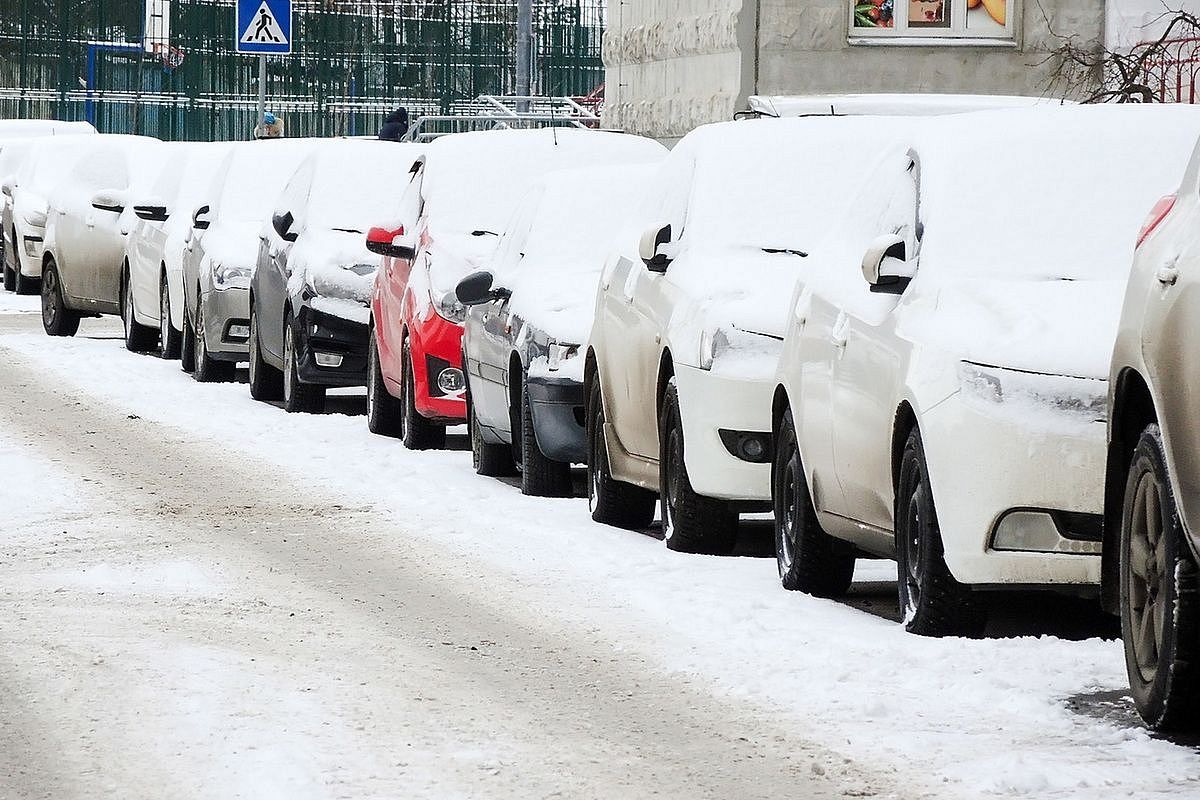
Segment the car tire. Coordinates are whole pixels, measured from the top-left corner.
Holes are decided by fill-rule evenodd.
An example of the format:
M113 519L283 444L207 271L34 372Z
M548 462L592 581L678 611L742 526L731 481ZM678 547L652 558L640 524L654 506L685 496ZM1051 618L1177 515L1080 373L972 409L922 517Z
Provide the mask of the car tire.
M684 458L684 436L676 381L673 376L669 381L664 395L659 427L660 435L659 469L660 473L660 501L664 538L668 548L680 552L722 555L731 553L736 545L738 517L725 502L698 494L692 489Z
M171 311L168 282L165 273L160 278L160 301L159 305L160 315L159 333L160 349L161 358L171 360L180 358L182 333L174 328L171 322Z
M522 382L520 397L520 421L519 438L521 457L521 490L523 495L547 497L570 497L572 493L572 485L570 472L570 464L553 460L544 455L537 441L528 386L527 376Z
M1135 706L1148 727L1162 733L1200 730L1200 666L1196 662L1200 648L1200 576L1183 530L1170 481L1161 432L1157 423L1144 428L1131 460L1125 489L1120 537L1120 616L1127 670Z
M213 358L207 349L207 345L202 300L197 308L195 327L193 332L194 344L194 368L192 375L195 380L202 383L228 382L233 380L236 370L235 363L224 361Z
M158 330L142 325L135 320L134 308L129 270L125 269L122 274L121 285L121 314L124 332L124 342L127 350L138 353L147 352L154 349L158 343Z
M401 439L406 448L414 450L444 449L446 441L446 428L423 417L415 407L415 385L411 352L409 340L405 337L402 348L402 422Z
M910 633L927 636L980 636L987 621L985 610L971 590L953 577L945 563L943 545L920 432L915 427L908 436L901 457L895 512L895 538L899 602L905 628Z
M587 476L589 509L594 522L627 529L640 529L649 527L653 521L658 498L656 494L640 487L613 478L610 471L604 434L605 418L599 376L592 381L588 396L586 429L588 453Z
M190 313L188 309L185 295L185 305L183 317L183 327L181 340L180 357L182 371L193 374L195 367L195 330Z
M15 292L15 272L5 263L3 267L3 287L5 291L11 292Z
M15 293L19 295L37 295L40 291L41 280L23 275L18 267L16 271L14 287Z
M51 261L45 265L41 293L42 322L45 332L51 336L71 337L77 333L80 324L81 316L78 312L71 310L66 307L62 292L61 283L56 265Z
M801 460L792 413L788 409L784 415L777 440L773 476L773 496L775 537L778 571L783 588L802 592L819 597L834 598L844 596L852 582L856 558L852 546L834 538L822 529L817 518Z
M375 330L371 327L369 334L367 375L367 418L368 428L371 433L394 438L400 436L403 430L402 405L388 390L382 373Z
M285 410L289 413L321 413L325 410L326 398L326 387L302 382L298 374L300 354L296 340L296 325L290 315L285 322L284 341L283 401Z
M262 349L256 310L253 302L250 307L250 333L248 345L249 354L248 383L251 397L257 401L268 402L281 400L284 396L284 378L282 372L266 362L262 355Z

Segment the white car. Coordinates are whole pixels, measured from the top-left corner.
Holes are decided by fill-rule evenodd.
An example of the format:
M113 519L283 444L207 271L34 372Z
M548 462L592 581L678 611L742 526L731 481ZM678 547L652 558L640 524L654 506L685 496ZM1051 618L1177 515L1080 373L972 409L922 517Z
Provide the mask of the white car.
M656 495L660 495L665 541L671 550L724 553L735 547L739 513L769 508L771 447L770 402L792 288L811 270L807 253L847 209L855 184L867 176L878 142L915 123L911 119L861 116L749 121L706 126L686 136L662 164L640 216L644 233L639 251L614 257L601 279L585 376L588 401L590 502L593 520L625 527L643 527L653 519Z
M9 153L16 163L6 158L5 162L12 171L0 178L0 189L5 199L3 218L5 243L4 252L5 289L23 294L37 293L40 281L49 196L71 173L75 163L86 149L87 142L76 137L47 137L20 142L20 152Z
M84 121L68 121L25 119L6 119L0 121L0 139L8 139L86 134L96 135L97 131L94 126Z
M774 404L774 490L778 568L785 587L831 597L846 591L857 554L896 558L900 602L907 631L931 636L980 632L986 616L972 588L1039 587L1094 594L1100 575L1108 367L1138 226L1152 201L1174 186L1200 129L1200 109L1183 106L1078 106L991 112L926 120L902 142L889 144L849 214L812 254L812 274L792 304Z
M282 139L239 143L233 146L216 170L199 206L191 214L192 228L185 244L183 264L184 319L181 352L182 367L200 382L232 380L236 363L248 361L249 321L249 286L265 226L269 225L273 206L289 178L315 145L313 139Z
M81 315L124 314L129 287L122 284L125 238L133 224L132 199L145 194L171 151L171 146L146 136L100 135L89 137L64 137L81 142L75 162L50 194L40 274L44 330L51 336L72 336L77 331Z
M133 350L148 350L160 343L163 358L179 358L183 321L182 266L184 247L192 226L190 214L208 187L213 173L230 148L228 143L189 143L174 145L174 153L145 197L135 198L134 213L137 219L126 241L126 284L130 292L129 314L125 315L126 346Z

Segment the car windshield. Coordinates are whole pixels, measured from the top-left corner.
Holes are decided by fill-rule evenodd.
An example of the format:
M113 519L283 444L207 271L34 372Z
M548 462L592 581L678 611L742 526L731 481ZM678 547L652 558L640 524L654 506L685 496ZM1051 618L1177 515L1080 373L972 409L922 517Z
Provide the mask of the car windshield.
M421 150L412 145L383 142L344 142L321 153L308 201L307 213L309 226L326 229L362 233L375 219L388 219L398 213L399 202L408 183L408 172Z
M217 212L220 221L233 223L261 223L270 216L279 195L292 174L311 149L312 143L305 140L249 142L235 145L221 191Z

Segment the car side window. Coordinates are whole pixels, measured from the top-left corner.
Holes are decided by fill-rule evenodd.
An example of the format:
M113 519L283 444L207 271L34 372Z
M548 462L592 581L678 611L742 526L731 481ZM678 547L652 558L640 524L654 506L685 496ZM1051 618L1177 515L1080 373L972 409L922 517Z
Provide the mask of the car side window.
M913 260L918 256L922 231L918 219L919 189L918 191L919 169L916 159L910 159L902 175L898 176L880 218L880 227L877 233L893 233L900 236L904 239L909 260Z

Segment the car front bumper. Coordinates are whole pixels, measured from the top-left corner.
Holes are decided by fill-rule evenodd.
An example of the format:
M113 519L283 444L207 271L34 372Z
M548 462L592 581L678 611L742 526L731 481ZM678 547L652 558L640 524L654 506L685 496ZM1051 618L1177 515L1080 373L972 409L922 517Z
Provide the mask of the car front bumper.
M569 463L584 463L586 459L586 438L583 383L572 378L529 375L527 384L536 440L540 449L547 458L555 461Z
M224 289L215 289L202 296L204 315L206 345L211 356L220 360L235 361L248 361L248 335L242 337L241 332L249 330L249 289L244 287L231 287Z
M1053 412L1033 413L1010 412L958 393L923 413L920 425L947 565L958 582L975 585L1098 585L1100 577L1100 542L1083 537L1092 535L1081 525L1059 527L1068 537L1055 537L1053 519L1094 519L1102 514L1106 451L1106 428L1104 420L1069 419ZM1060 541L1037 546L1042 552L1015 549L1008 525L1021 517Z
M302 382L335 387L363 386L366 382L367 357L370 331L368 324L351 320L304 305L299 312L301 357L298 366L298 376ZM326 363L318 363L318 354Z
M769 443L774 381L724 377L717 373L692 367L677 365L675 371L684 435L684 457L689 479L694 490L701 495L735 501L771 501L770 448L764 453L764 461L754 463L735 456L722 440L720 430L760 434Z
M452 370L458 371L458 379L463 380L461 354L463 327L442 317L430 309L428 316L416 320L409 331L414 381L414 406L421 415L432 420L454 424L464 422L466 418L465 381L462 390L447 391L439 385L439 377L443 371Z

